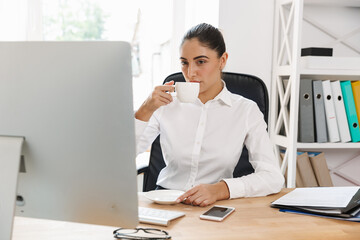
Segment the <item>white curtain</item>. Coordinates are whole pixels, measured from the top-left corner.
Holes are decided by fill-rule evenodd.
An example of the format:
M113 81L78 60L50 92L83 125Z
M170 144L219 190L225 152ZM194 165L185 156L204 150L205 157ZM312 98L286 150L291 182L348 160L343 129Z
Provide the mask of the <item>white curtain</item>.
M37 40L42 40L42 21L41 0L0 0L0 41L14 41Z
M43 34L42 36L43 31L42 24L43 15L42 10L42 0L27 0L27 7L28 5L27 12L27 27L26 25L27 39L25 40L33 40L31 41L39 40L43 40Z

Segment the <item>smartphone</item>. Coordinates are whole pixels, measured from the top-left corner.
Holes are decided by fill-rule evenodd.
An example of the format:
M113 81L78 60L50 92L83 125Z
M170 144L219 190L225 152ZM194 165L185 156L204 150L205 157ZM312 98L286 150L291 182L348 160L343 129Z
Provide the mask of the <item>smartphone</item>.
M233 212L235 211L235 208L231 207L215 205L207 211L201 215L200 214L200 219L217 221L221 221L223 220Z

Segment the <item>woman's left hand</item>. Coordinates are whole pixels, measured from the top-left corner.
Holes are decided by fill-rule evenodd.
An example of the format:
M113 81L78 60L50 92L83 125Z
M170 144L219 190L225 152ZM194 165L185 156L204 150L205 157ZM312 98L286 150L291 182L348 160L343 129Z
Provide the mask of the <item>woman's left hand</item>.
M186 204L199 206L204 207L209 205L212 204L218 200L228 199L230 195L229 192L227 185L224 181L220 181L220 182L213 184L201 184L192 188L179 197L177 200L178 203L182 202Z

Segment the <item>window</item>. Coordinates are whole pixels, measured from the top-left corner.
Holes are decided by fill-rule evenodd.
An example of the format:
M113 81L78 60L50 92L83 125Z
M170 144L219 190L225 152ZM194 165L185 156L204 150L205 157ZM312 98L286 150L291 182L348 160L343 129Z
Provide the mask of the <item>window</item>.
M207 22L217 26L218 22L218 0L136 0L129 1L121 0L14 0L0 0L0 40L12 41L37 40L63 41L94 40L118 40L131 42L132 48L132 53L134 101L134 108L137 109L150 93L155 85L159 85L167 75L180 70L178 56L180 40L187 29L201 22Z
M132 48L132 53L134 101L134 107L138 108L144 99L150 92L154 84L154 75L166 70L166 66L160 63L164 58L170 58L171 55L163 56L162 52L168 52L169 44L172 33L172 1L166 0L147 1L143 0L122 1L106 0L62 0L58 1L48 0L43 0L43 40L71 40L118 40L131 42Z

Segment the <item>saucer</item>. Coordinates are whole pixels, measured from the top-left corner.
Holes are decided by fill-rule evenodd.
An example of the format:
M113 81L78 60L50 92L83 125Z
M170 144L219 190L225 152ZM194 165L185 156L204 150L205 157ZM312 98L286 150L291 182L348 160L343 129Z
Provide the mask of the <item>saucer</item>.
M160 204L177 204L176 199L183 194L184 194L184 191L176 190L155 190L147 192L144 195L145 197L154 202Z

